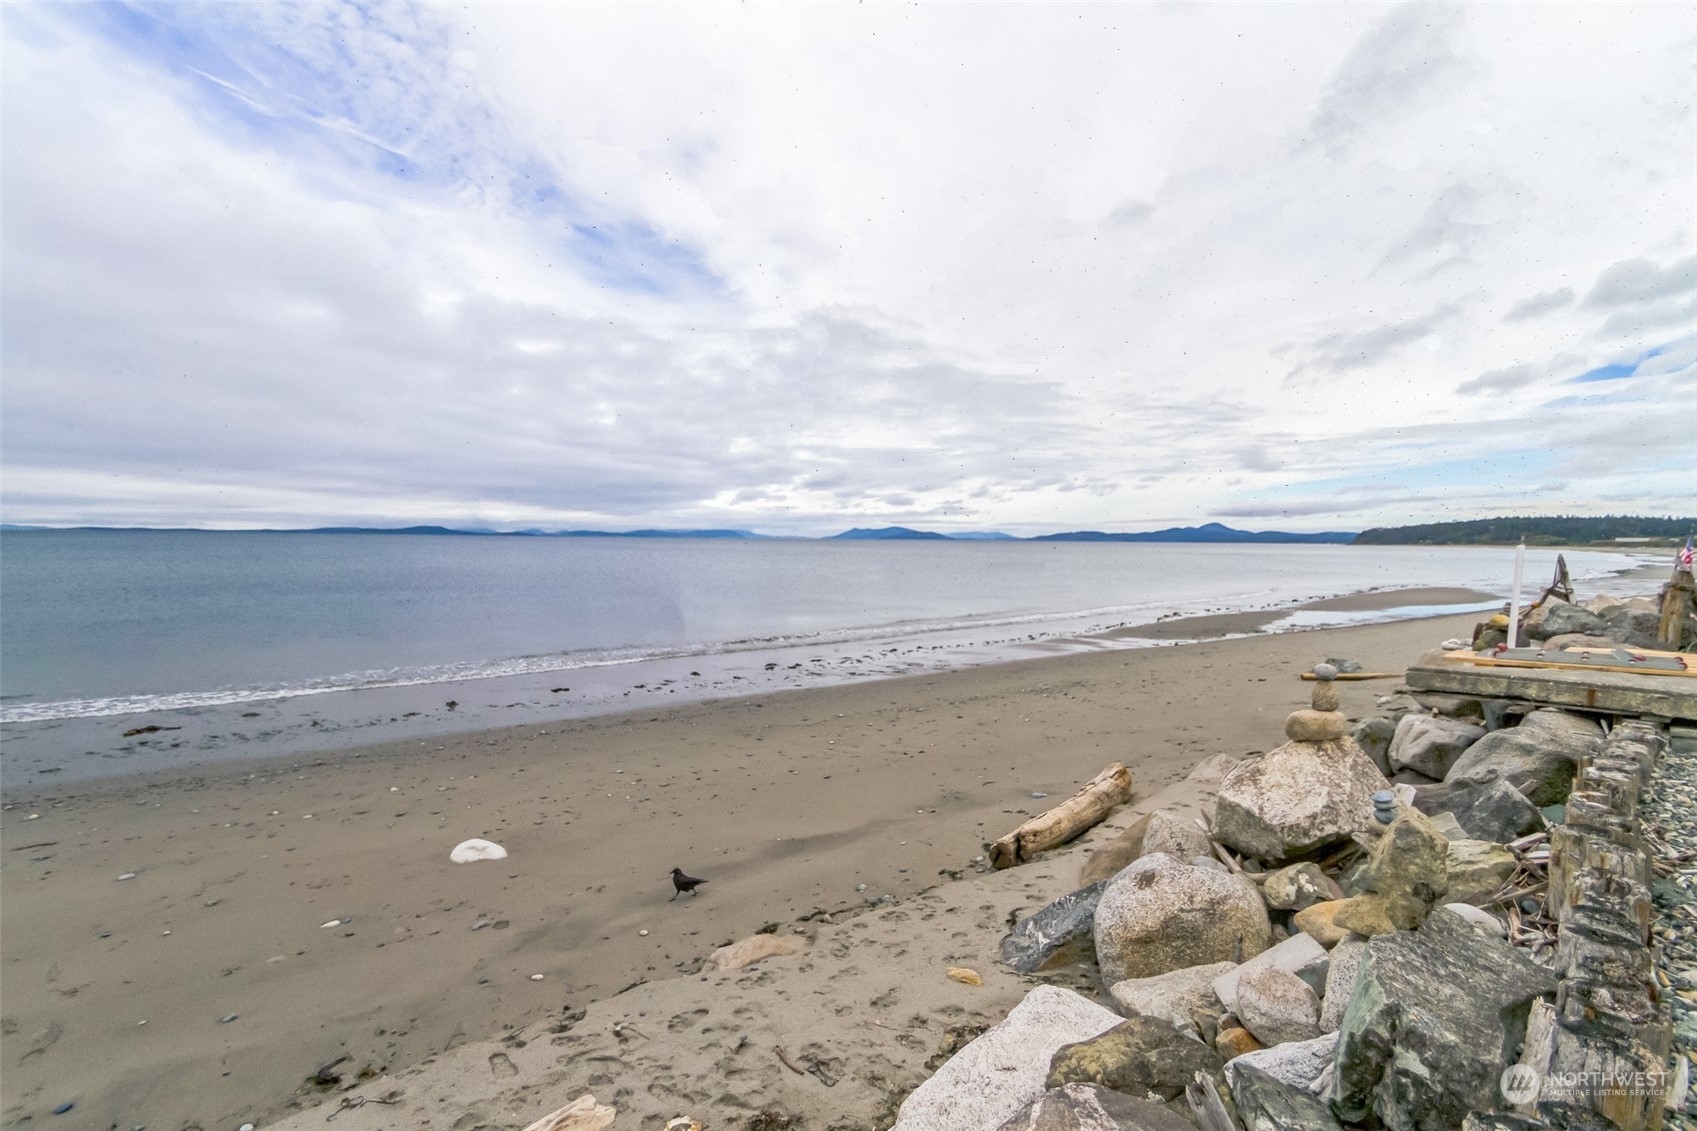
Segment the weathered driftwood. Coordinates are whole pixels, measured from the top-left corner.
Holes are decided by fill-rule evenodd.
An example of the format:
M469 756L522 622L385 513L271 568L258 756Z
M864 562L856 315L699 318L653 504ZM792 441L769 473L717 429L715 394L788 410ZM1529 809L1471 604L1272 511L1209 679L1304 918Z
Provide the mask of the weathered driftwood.
M1122 763L1116 762L1109 765L1074 796L1061 804L1027 821L1012 832L989 845L987 854L994 868L1002 869L1026 862L1038 853L1068 842L1103 820L1113 808L1129 800L1132 788L1131 774Z
M571 1103L528 1125L524 1131L600 1131L610 1125L616 1117L616 1109L599 1104L592 1094L585 1093Z

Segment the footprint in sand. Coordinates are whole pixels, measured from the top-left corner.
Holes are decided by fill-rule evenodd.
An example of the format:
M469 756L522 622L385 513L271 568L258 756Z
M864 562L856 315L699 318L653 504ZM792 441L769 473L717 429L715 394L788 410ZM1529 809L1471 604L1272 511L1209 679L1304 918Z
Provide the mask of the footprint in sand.
M491 1055L488 1060L493 1075L498 1079L515 1077L519 1071L511 1059L504 1052L498 1052Z
M691 1028L699 1022L700 1018L708 1015L709 1010L705 1008L698 1008L691 1011L679 1014L670 1019L667 1025L668 1031L675 1033L684 1031Z

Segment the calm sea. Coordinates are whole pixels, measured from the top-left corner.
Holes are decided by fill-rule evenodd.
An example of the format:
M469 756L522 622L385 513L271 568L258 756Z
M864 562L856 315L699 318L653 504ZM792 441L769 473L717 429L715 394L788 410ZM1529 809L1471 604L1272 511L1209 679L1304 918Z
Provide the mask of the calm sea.
M1382 586L1465 586L1506 593L1513 552L1499 549L1259 545L770 541L122 531L30 531L0 536L0 722L17 723L260 702L361 689L426 685L787 648L875 651L880 644L928 642L933 652L978 651L998 641L1072 635L1169 614L1275 607ZM1575 577L1598 578L1635 564L1623 554L1569 553ZM1549 575L1554 552L1529 554L1529 585Z

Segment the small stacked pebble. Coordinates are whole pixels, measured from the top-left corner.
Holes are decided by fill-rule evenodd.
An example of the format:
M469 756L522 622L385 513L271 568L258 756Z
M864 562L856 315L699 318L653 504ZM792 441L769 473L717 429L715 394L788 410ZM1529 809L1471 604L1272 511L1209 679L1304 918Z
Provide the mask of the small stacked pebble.
M1661 761L1641 809L1656 875L1652 893L1658 916L1654 925L1659 981L1674 992L1668 994L1674 1026L1674 1054L1687 1060L1692 1077L1697 1078L1697 742L1674 742ZM1697 1117L1689 1100L1682 1111L1668 1111L1663 1127L1697 1131Z

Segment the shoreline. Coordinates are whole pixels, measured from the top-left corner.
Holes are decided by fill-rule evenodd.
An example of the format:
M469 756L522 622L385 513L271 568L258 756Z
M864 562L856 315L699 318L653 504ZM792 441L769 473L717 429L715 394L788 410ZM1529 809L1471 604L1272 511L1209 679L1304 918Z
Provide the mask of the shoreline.
M657 658L641 662L462 681L361 689L256 702L0 724L6 749L3 791L10 793L20 779L45 786L146 776L206 774L237 766L345 756L358 749L407 742L440 745L443 739L520 726L550 726L703 702L968 670L1034 656L1152 647L1228 637L1410 619L1484 607L1503 598L1481 590L1425 587L1370 589L1273 608L1172 616L1095 631L1041 635L1016 633L989 643L942 634L835 649L809 644L737 652Z
M5 1124L75 1101L76 1126L269 1123L286 1112L306 1074L341 1054L377 1074L423 1064L456 1046L609 1000L634 983L675 980L714 947L763 928L914 896L970 872L983 844L1074 789L1114 759L1127 762L1140 799L1179 781L1202 758L1265 748L1302 692L1297 673L1329 654L1395 667L1476 619L1471 615L1140 648L1099 648L977 667L437 737L324 755L8 790L0 874L5 886ZM449 866L447 849L471 835L498 840L513 854L500 863ZM676 864L711 881L700 896L670 902L666 871ZM1385 686L1346 686L1345 709L1360 715Z

